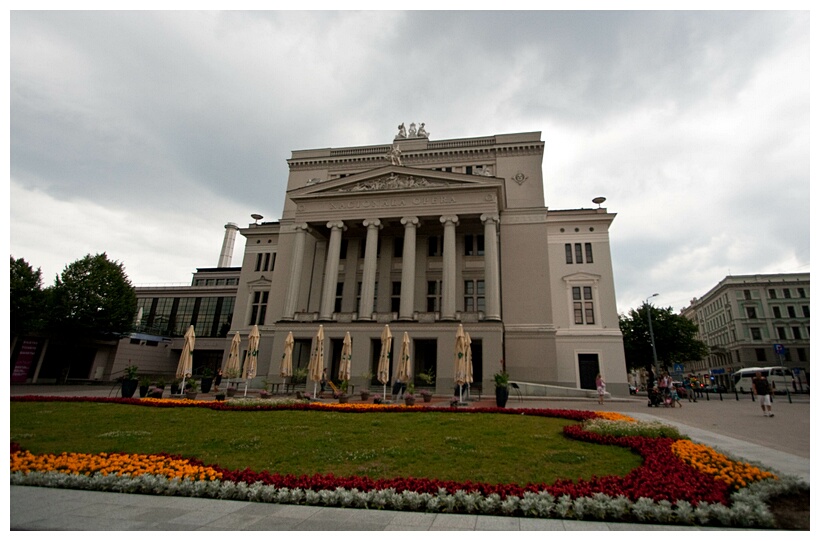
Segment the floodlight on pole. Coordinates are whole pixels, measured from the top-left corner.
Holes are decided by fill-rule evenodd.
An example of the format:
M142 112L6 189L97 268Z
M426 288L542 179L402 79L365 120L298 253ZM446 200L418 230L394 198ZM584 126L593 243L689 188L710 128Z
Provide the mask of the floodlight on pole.
M660 294L656 293L650 296L645 300L645 304L647 308L648 323L654 363L655 371L655 377L657 378L660 376L658 360L652 324L651 313L651 306L648 302L650 299L659 295Z

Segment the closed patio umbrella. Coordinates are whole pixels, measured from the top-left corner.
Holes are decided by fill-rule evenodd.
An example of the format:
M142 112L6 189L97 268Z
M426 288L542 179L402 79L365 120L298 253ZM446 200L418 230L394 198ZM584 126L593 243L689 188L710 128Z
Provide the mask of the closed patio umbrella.
M249 380L254 378L256 376L259 345L260 337L258 325L254 325L249 335L248 351L246 360L243 371L243 379L245 379L245 391L244 395L247 396L247 392Z
M473 367L472 358L471 339L469 333L465 332L466 358L466 382L468 385L468 397L471 397L471 385L470 385L473 381Z
M280 365L280 376L283 378L287 378L292 377L292 357L294 346L293 332L289 332L287 338L286 336L284 351L281 364Z
M349 332L346 332L341 351L339 369L339 379L342 381L349 381L351 376L352 343L351 337Z
M459 389L459 402L463 402L462 391L462 387L467 381L467 361L466 357L467 352L465 336L463 327L460 323L457 330L454 352L454 380Z
M223 370L223 375L227 378L228 386L230 388L231 376L238 374L240 365L239 357L241 344L241 337L239 332L237 331L232 340L229 355Z
M192 370L192 359L195 343L195 332L194 327L192 324L184 335L184 343L177 370L176 377L182 379L182 384L181 388L184 392L185 386L185 378L191 376Z
M314 391L313 396L316 397L316 392L317 386L321 379L324 368L324 334L323 325L320 325L317 334L314 339L310 360L308 367L308 379L314 382Z
M385 325L381 335L381 349L377 371L377 378L379 382L383 383L383 399L386 399L386 385L390 378L389 368L390 356L390 352L392 345L392 335L389 328L389 325Z
M408 333L404 331L401 347L399 363L396 378L397 382L405 383L409 382L412 376L412 368L409 355L410 351L410 341Z

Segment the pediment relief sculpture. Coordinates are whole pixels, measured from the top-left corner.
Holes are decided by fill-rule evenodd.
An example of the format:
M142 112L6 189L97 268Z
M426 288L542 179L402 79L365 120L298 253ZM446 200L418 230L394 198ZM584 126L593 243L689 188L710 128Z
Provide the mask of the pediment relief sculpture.
M406 175L398 175L392 173L389 175L372 179L368 179L357 183L339 188L337 192L358 192L421 188L448 186L450 183L439 180L430 180L426 178Z

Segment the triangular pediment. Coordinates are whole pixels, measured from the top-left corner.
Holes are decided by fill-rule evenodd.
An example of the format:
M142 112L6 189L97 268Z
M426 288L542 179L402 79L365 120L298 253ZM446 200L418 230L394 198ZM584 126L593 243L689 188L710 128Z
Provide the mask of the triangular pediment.
M292 199L330 195L346 195L377 192L406 191L448 188L462 188L470 186L481 187L500 187L504 180L494 177L473 175L407 167L395 165L391 165L374 169L346 177L322 182L315 182L288 192Z
M561 278L567 283L574 282L598 282L601 278L601 274L595 274L587 272L576 272L571 274L565 275Z

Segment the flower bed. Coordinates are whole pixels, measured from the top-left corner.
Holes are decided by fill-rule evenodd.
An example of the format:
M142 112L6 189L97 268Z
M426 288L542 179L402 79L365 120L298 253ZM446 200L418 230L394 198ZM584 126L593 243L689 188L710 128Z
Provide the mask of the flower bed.
M731 460L709 448L684 439L595 433L580 424L563 427L567 437L598 444L626 446L642 456L643 464L625 476L604 476L580 481L560 480L550 485L494 484L411 478L377 479L323 475L298 476L246 470L228 470L193 459L165 455L99 454L33 455L12 443L11 483L21 484L299 504L544 517L681 524L719 524L724 526L773 527L773 518L765 502L774 495L801 487L797 480L782 480L759 468ZM111 402L159 407L205 407L217 410L329 410L364 413L370 411L406 413L443 410L417 406L362 404L312 403L276 400L233 400L225 402L207 402L172 399L121 399L38 397L16 397L11 400ZM629 424L630 418L619 414L570 410L520 410L505 408L444 409L449 412L531 415L564 418L582 422L600 419Z

